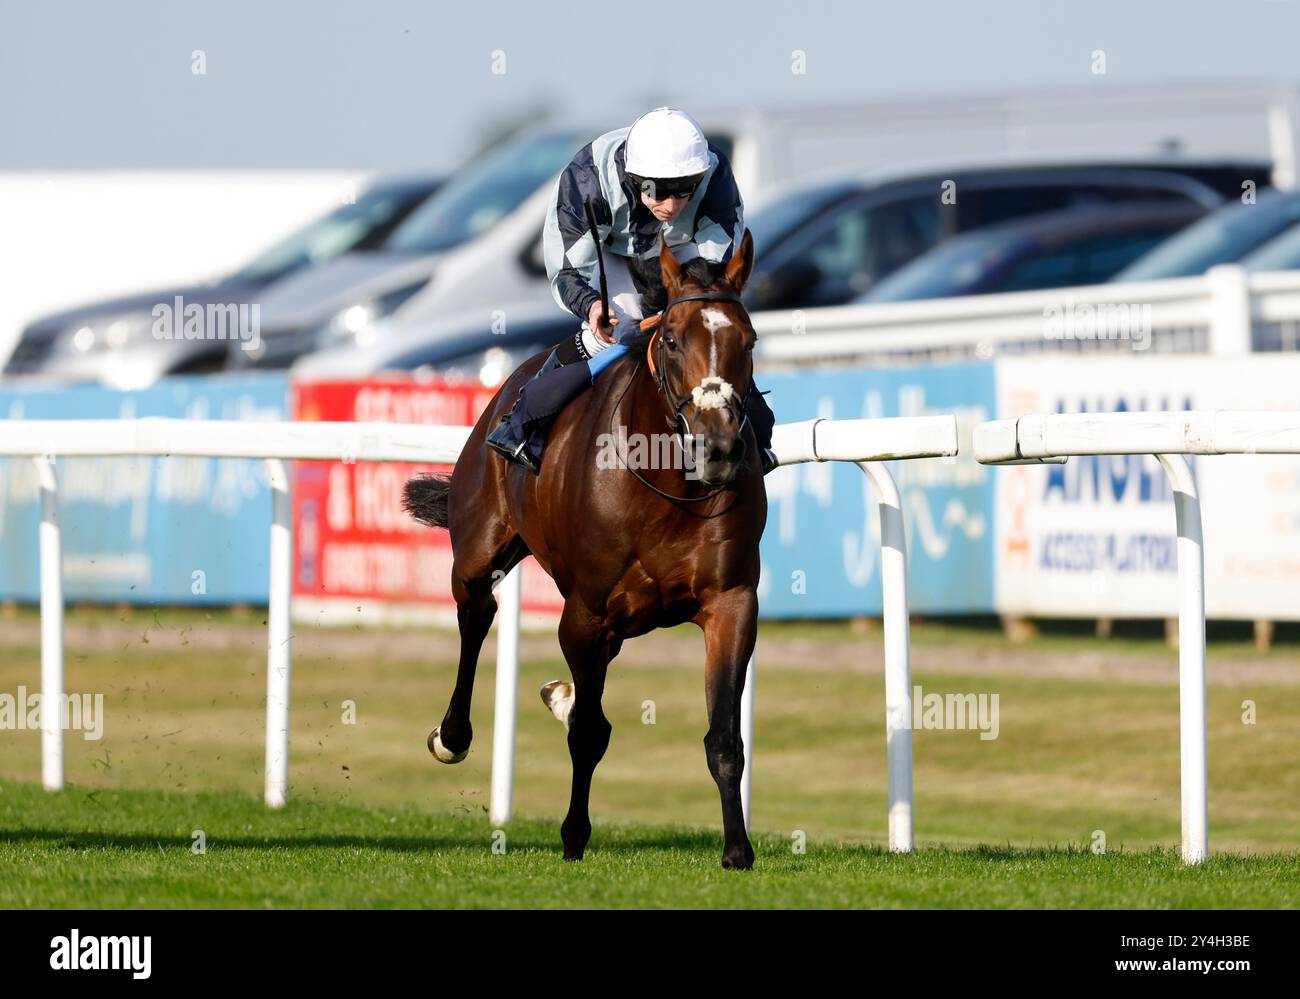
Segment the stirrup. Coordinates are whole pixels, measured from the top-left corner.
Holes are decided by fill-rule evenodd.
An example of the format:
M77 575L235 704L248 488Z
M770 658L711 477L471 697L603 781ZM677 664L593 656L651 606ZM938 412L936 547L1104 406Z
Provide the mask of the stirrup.
M523 387L509 412L501 418L501 423L487 436L486 445L508 461L526 468L535 475L540 474L540 466L527 449L527 438L522 441L515 438L511 430L510 423L511 416L522 400ZM564 366L558 356L558 348L553 348L543 364L529 381L533 381L550 372Z
M499 454L507 461L524 467L535 475L540 473L539 465L527 448L527 440L519 441L512 434L508 416L503 417L499 425L487 436L486 443L489 448Z

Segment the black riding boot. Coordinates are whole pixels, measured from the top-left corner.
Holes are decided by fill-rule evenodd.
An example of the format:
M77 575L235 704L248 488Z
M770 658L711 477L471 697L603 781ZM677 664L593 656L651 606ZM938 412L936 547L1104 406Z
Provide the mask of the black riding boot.
M566 344L553 350L535 376L523 386L514 406L487 438L487 445L508 460L527 468L538 475L546 433L554 419L568 402L591 383L589 368L585 363L570 363L561 356Z
M762 471L764 476L778 466L778 459L772 451L772 435L775 424L775 415L760 392L755 387L746 398L746 413L753 428L757 445L759 449Z

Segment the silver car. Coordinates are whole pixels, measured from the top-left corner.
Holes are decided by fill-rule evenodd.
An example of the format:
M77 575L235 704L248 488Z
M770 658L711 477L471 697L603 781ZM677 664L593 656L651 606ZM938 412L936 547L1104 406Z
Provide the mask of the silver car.
M588 138L585 133L561 129L532 131L510 141L453 176L444 187L395 229L381 248L366 254L346 254L326 265L281 283L262 299L260 349L247 350L231 345L231 368L286 367L300 355L345 344L364 347L374 342L385 324L408 300L440 278L439 271L452 251L475 242L512 214L563 168Z

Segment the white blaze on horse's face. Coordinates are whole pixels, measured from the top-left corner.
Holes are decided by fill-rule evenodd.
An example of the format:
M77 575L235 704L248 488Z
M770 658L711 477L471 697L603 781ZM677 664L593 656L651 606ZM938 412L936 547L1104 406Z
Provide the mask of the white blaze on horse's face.
M717 343L716 332L720 329L731 325L730 319L717 308L704 308L701 313L701 317L710 335L710 357L709 376L714 377L717 373Z
M686 349L676 362L682 366L681 385L689 386L695 381L679 408L683 446L692 454L694 476L707 486L721 486L732 480L743 463L744 449L743 439L744 417L741 392L749 377L749 362L746 354L749 335L738 315L723 307L706 304L693 318L692 329L682 329L683 342L692 341L694 349ZM706 356L704 339L708 339Z

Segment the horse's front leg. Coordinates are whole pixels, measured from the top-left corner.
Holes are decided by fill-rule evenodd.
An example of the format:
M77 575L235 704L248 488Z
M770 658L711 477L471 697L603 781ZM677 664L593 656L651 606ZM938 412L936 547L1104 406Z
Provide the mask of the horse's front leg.
M571 804L561 827L565 860L582 860L591 835L589 801L592 777L609 744L612 727L603 712L602 699L609 661L617 654L621 642L611 640L599 621L572 595L566 601L557 636L573 677L573 702L568 714L568 743L572 765Z
M741 779L744 767L744 750L741 734L741 700L748 664L756 642L758 604L755 591L749 587L724 591L704 606L696 620L704 630L706 647L706 702L710 728L704 740L708 765L720 793L724 831L723 867L729 869L750 869L754 862L754 853L746 831L741 798Z

